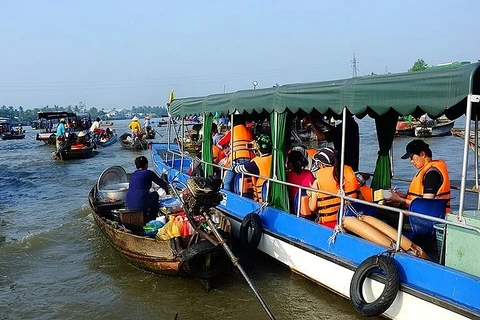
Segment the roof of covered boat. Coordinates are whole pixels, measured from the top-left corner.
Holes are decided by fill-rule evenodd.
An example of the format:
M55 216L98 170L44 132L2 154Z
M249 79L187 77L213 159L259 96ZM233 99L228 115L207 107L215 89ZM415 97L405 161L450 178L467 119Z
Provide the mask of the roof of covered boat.
M169 111L172 116L181 116L205 114L242 112L250 113L255 112L259 113L276 111L281 113L288 109L295 113L300 110L309 113L315 110L321 113L333 112L339 115L345 106L353 114L362 116L368 114L372 116L385 114L392 109L402 115L427 113L431 116L436 117L446 114L451 119L464 115L468 93L480 94L480 62L459 65L455 64L437 68L430 68L423 71L392 74L366 76L337 80L306 83L290 84L263 89L242 90L233 93L217 94L200 97L173 99L169 107Z

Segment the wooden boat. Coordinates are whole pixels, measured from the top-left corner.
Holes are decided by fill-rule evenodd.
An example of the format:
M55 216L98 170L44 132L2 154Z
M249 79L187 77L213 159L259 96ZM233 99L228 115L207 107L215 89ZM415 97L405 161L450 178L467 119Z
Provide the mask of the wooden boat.
M12 140L23 139L25 138L25 134L24 132L20 133L17 132L19 131L16 131L12 134L11 132L7 132L0 135L1 139L4 140Z
M127 132L122 134L119 138L119 140L123 148L133 150L139 151L140 150L147 150L148 148L148 141L142 137L137 137L133 143L132 138L132 134Z
M435 120L428 120L423 123L415 119L411 121L403 120L398 120L396 127L396 136L413 136L425 138L428 137L434 137L450 135L450 131L454 124L455 120L450 120L444 117L441 117Z
M181 236L163 240L159 238L145 235L142 227L144 225L142 212L129 212L123 199L110 199L105 197L101 190L109 185L101 185L101 177L98 183L92 188L89 194L89 203L92 210L95 223L116 250L134 266L151 272L175 276L193 276L205 280L211 279L229 268L229 263L221 247L210 242L200 233L191 230ZM230 230L230 223L224 216L218 214L217 227L227 239ZM127 181L122 179L118 180L120 167L116 166L105 170L102 175L115 181ZM167 214L175 215L167 210ZM206 232L206 237L211 237Z
M395 216L414 221L413 217L426 221L430 226L439 222L447 226L440 239L439 259L428 261L402 248L405 244L402 238L389 238L388 245L382 245L347 232L339 227L333 229L300 217L300 212L295 209L296 215L290 213L286 182L277 177L286 177L284 163L273 163L271 177L260 177L267 180L266 197L267 203L258 203L244 195L241 186L234 180L240 191L223 189L224 199L216 208L225 214L232 224L233 236L275 259L301 275L342 296L349 298L357 311L366 316L381 316L392 319L430 318L435 319L480 319L480 300L470 292L480 292L480 264L479 260L480 222L479 210L467 210L464 204L467 174L462 173L459 206L443 218L435 218L423 212L401 209L351 198L340 193L332 194L341 204L336 223L342 226L347 210L343 210L352 202L374 209L390 210ZM285 133L290 112L327 115L333 112L346 118L350 113L361 119L368 116L375 119L376 134L382 149L378 154L377 162L389 163L388 152L391 148L398 114L406 116L421 111L435 117L446 115L465 116L465 126L468 133L471 117L479 116L480 74L480 62L461 66L421 72L368 76L349 79L286 85L258 90L244 90L227 94L216 94L203 97L182 98L171 101L168 110L172 117L183 117L194 114L203 116L205 126L210 126L215 113L230 113L234 110L243 116L255 119L262 117L270 119L272 131L272 162L282 158L282 151L285 147ZM151 144L151 153L156 172L167 174L169 180L185 181L192 158L181 153L176 146L164 144ZM391 189L391 168L387 165L375 168L372 187L378 189ZM465 149L462 162L450 164L460 166L465 173L469 170L467 153ZM425 236L435 241L435 230L430 228ZM255 226L255 237L249 237L252 231L248 224ZM204 140L204 150L210 147L211 141ZM202 161L211 162L209 155L203 155ZM402 224L394 232L403 233ZM296 185L299 189L317 191ZM346 155L341 152L342 162ZM224 171L230 168L217 168Z
M473 152L475 152L475 150L480 157L480 146L475 146L475 132L474 130L470 130L469 143L468 141L469 147ZM458 137L462 139L465 139L465 129L463 128L452 128L451 131L452 135ZM477 140L480 144L480 134Z
M88 145L80 145L70 144L66 143L68 144L63 148L59 152L55 151L52 152L52 156L54 160L65 160L86 159L92 157L95 153L95 148L94 144Z
M103 120L100 124L100 126L113 126L114 124L115 123L111 121L107 121L103 122Z
M400 120L397 122L396 129L396 133L394 133L398 136L415 136L415 127L421 123L418 121L410 121Z
M155 139L156 135L156 134L155 130L152 129L148 131L144 134L144 138L147 139Z
M415 128L415 136L424 138L427 137L431 137L446 136L451 134L451 129L453 128L455 120L450 120L444 117L442 117L435 120L431 120L427 121L423 124L417 125Z
M116 132L115 133L115 129L109 139L105 140L104 138L101 138L96 141L96 145L100 147L105 147L109 146L113 144L118 141L118 136Z

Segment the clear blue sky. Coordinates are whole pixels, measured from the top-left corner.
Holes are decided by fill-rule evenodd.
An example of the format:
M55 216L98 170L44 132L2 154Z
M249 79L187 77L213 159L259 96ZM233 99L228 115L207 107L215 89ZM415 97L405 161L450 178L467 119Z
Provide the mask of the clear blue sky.
M61 106L74 105L82 101L89 107L105 108L147 105L165 105L170 91L174 88L176 97L198 96L253 88L252 81L257 79L259 88L282 84L347 78L352 76L352 60L354 52L358 61L358 75L407 71L419 57L432 65L452 61L477 61L480 57L480 44L478 40L480 1L412 1L283 1L206 1L43 0L0 0L0 105L29 108L56 104Z

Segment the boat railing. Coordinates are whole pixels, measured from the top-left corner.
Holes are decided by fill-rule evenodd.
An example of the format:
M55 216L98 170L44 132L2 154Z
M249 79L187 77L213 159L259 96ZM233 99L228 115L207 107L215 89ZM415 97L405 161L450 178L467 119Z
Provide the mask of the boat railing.
M329 192L321 190L321 193L336 197L341 198L343 202L347 201L361 204L383 210L391 211L393 213L397 213L399 217L398 220L397 236L395 250L397 252L401 250L401 241L403 222L405 215L409 215L434 222L449 225L476 232L480 235L480 228L478 227L467 225L460 222L437 218L408 210L384 205L350 197L343 194ZM303 190L313 192L318 192L320 190L308 187L304 187L294 184L276 179L249 173L248 174L241 172L242 180L247 175L253 177L265 179L267 184L267 194L271 182L277 183L293 187L298 188L298 194L302 194ZM203 164L219 168L222 176L225 170L232 170L216 164L209 163L197 157L188 156L192 160L197 161ZM179 156L182 160L181 165L182 168L183 161L186 157L186 155L173 150L167 150L167 153L172 153L172 163L174 162L175 156ZM300 218L300 201L298 201L296 216ZM244 197L241 187L239 196Z

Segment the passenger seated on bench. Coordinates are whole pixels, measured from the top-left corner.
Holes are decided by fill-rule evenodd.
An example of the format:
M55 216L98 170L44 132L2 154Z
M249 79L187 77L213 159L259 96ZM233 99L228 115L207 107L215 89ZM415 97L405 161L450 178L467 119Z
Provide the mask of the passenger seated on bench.
M259 151L260 155L254 158L249 162L245 164L236 166L234 169L234 173L243 173L250 174L248 173L259 175L259 176L270 177L270 173L272 161L272 157L271 153L272 149L272 145L270 137L262 134L254 141L253 146L255 149ZM263 203L262 194L262 189L264 182L267 180L263 178L252 177L254 188L254 200Z
M126 202L129 210L134 211L143 211L144 215L144 222L145 224L157 217L159 206L158 202L159 200L159 194L156 192L149 192L152 187L152 182L154 182L166 191L167 189L167 183L154 172L148 169L148 159L144 156L140 156L135 159L135 163L137 170L131 174L128 190L126 194Z
M417 197L450 199L450 183L447 165L443 160L432 160L432 152L427 143L420 139L416 139L407 144L406 149L406 153L400 158L405 159L409 159L413 166L418 170L411 182L407 193L405 194L392 189L392 196L386 201L389 205L397 207L409 208L412 201ZM398 227L398 215L387 212L379 211L378 217L394 227ZM446 213L450 212L450 201L447 202L446 209Z
M314 160L320 164L320 168L316 173L316 179L311 188L327 191L336 195L340 188L340 162L338 158L338 152L330 148L323 148L314 156ZM311 211L318 211L318 223L333 228L336 224L338 210L340 206L341 198L320 192L306 192L310 197L309 204ZM344 165L343 189L346 196L357 198L359 193L359 185L353 169L349 165Z
M443 160L432 160L432 152L428 145L422 140L416 139L407 144L406 149L406 153L400 158L409 160L418 171L411 182L407 194L404 194L392 189L392 197L386 201L390 203L398 203L403 207L407 208L415 197L432 198L437 198L450 199L450 183L447 165ZM449 213L450 203L448 203L446 208Z
M311 171L305 169L306 166L308 166L308 161L305 156L306 152L303 154L299 151L291 150L287 157L286 167L287 171L286 176L286 181L290 183L309 188L313 183L315 179ZM296 214L298 208L294 204L294 199L299 191L299 187L288 186L287 188L289 193L290 207L292 213ZM303 215L311 220L310 217L314 219L317 215L306 215L304 212Z

